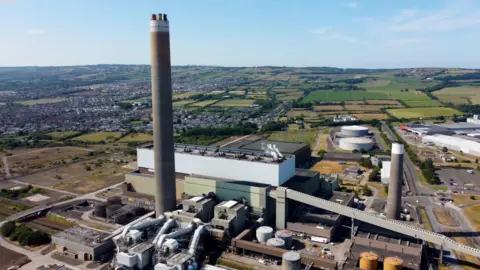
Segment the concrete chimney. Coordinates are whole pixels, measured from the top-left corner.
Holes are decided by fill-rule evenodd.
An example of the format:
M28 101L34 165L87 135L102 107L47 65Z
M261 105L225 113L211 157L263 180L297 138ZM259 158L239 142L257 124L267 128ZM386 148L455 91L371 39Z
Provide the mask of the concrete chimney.
M150 22L151 74L152 90L153 124L154 152L155 202L156 216L162 215L165 211L169 211L174 209L176 205L176 183L175 174L174 151L173 123L172 100L171 64L170 53L169 23L166 14L152 14Z
M391 149L391 161L390 176L388 192L388 196L386 210L386 214L387 218L399 220L401 211L402 192L403 172L404 149L404 145L399 143L393 143Z

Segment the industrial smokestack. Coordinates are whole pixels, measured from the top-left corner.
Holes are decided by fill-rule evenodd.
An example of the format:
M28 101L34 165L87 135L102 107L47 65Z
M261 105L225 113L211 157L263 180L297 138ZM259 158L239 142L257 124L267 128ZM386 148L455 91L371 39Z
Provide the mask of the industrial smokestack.
M388 192L388 197L386 211L387 218L399 220L400 218L401 207L402 187L403 171L404 149L404 145L399 143L393 143L391 150L391 159L390 178Z
M154 152L155 188L155 208L157 217L166 211L174 210L176 204L176 187L174 153L173 124L172 101L171 65L170 52L169 24L166 14L153 14L150 21L151 70L152 92L153 122Z

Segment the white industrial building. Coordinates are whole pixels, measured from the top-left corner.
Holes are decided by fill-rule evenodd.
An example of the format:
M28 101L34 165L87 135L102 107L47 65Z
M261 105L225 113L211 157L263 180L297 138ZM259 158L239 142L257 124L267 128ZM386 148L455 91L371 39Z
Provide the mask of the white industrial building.
M266 184L273 186L280 186L295 175L295 155L282 155L274 145L268 145L269 149L264 152L252 151L243 151L235 149L220 148L184 145L177 145L175 147L175 169L177 173L192 175L202 175L217 178ZM154 153L152 147L137 148L137 162L139 168L150 172L154 172Z
M384 184L389 184L390 176L391 165L391 161L382 161L381 176L381 182Z
M473 117L471 118L467 118L467 123L474 124L480 124L480 115L473 115Z
M430 136L423 136L423 143L432 143L437 146L444 147L448 148L448 149L456 151L460 151L464 153L473 155L480 156L480 143L470 140L465 139L458 137L449 136L437 134Z

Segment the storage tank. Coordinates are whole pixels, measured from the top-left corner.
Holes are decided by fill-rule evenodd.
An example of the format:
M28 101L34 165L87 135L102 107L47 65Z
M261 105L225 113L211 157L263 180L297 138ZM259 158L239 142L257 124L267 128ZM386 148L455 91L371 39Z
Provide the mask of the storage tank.
M100 204L96 204L94 210L94 216L99 217L105 218L107 216L106 213L106 205L102 203L98 203Z
M293 234L291 231L287 230L280 230L275 233L275 237L280 239L284 240L285 244L285 248L289 249L292 245L293 239Z
M369 134L369 130L367 127L352 125L354 126L343 126L341 129L341 130L340 134L346 137L359 137L366 136Z
M122 200L120 196L112 196L107 199L107 205L120 205L122 204Z
M282 255L282 270L300 270L301 268L301 258L300 254L294 251L288 251Z
M372 252L364 252L360 254L360 261L359 268L365 270L377 270L378 268L378 255Z
M283 239L279 238L271 238L266 241L266 245L268 246L280 248L284 248L285 246L285 241Z
M386 257L384 261L384 270L398 270L402 269L403 265L403 260L397 257Z
M119 205L110 205L106 207L106 216L107 218L111 218L114 213L123 206Z
M260 226L256 231L256 237L259 242L264 244L268 241L267 240L273 237L274 232L273 228L272 228L268 226Z
M341 138L339 141L339 147L344 150L348 150L350 151L357 150L359 151L363 149L364 150L369 150L374 147L374 143L372 139L365 137L352 137L348 138Z

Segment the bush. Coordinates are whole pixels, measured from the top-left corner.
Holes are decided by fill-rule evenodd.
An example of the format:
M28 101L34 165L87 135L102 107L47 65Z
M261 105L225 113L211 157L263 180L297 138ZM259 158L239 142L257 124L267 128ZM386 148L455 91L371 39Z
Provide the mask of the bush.
M15 232L15 228L16 228L15 222L11 221L9 221L4 224L3 225L0 230L2 235L5 237L9 237L11 235Z
M476 200L476 197L473 195L471 195L470 198L472 200Z
M85 164L84 167L86 171L91 171L92 170L91 166L90 166L87 164Z

